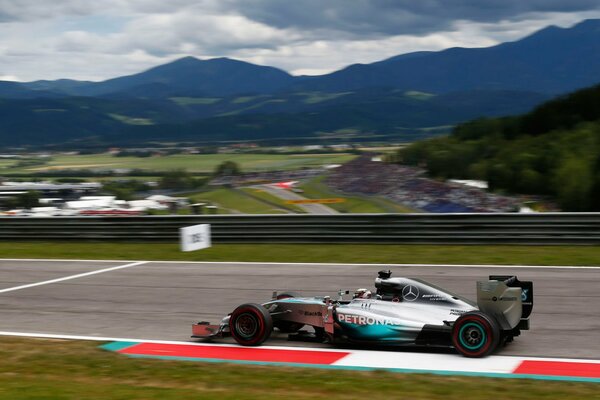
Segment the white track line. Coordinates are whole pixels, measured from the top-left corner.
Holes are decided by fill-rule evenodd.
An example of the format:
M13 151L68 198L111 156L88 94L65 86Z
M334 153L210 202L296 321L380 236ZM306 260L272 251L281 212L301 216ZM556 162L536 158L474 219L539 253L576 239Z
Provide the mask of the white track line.
M185 261L151 260L144 263L177 264L215 264L222 265L226 264L247 265L284 265L345 266L369 266L392 267L440 267L440 266L452 268L518 268L541 269L586 269L593 270L600 269L600 266L563 266L541 265L515 265L505 264L501 265L487 264L449 264L439 263L435 264L429 263L414 264L374 263L345 263L341 262L337 263L283 262L250 262L228 261ZM52 259L0 258L0 261L47 262L92 262L105 263L128 262L134 262L129 260L107 260L73 259Z
M64 277L45 281L29 284L8 288L4 289L0 289L0 294L3 293L19 290L38 286L56 283L69 280L76 279L84 277L103 273L117 270L136 266L141 265L147 263L144 261L140 261L127 264L84 273Z

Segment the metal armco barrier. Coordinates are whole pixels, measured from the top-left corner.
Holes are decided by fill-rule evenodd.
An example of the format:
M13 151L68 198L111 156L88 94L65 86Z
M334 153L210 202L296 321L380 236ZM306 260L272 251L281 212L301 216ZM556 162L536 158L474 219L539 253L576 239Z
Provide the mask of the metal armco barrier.
M541 214L363 214L317 215L296 214L284 215L231 215L112 217L58 217L46 218L0 217L0 240L28 241L33 240L158 241L177 241L180 227L198 224L211 224L213 242L218 243L359 243L445 243L468 244L492 243L521 244L600 244L600 213L545 213Z

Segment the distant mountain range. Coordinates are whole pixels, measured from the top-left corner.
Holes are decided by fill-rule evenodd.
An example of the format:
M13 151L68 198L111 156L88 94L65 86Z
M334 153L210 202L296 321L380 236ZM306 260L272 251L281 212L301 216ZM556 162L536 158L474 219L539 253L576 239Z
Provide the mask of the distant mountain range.
M306 79L294 86L308 90L349 90L377 86L438 93L472 90L515 90L554 94L563 93L593 85L600 81L600 20L587 20L567 29L551 26L541 30L521 40L486 48L452 48L438 52L421 52L402 55L368 65L354 65L328 75Z
M587 20L569 28L548 27L520 40L487 48L454 48L436 52L419 52L401 55L371 64L357 64L322 76L293 76L279 69L223 58L204 60L188 57L136 74L98 82L77 81L67 79L21 83L0 81L0 142L6 146L74 142L108 144L138 143L142 141L180 141L205 142L240 140L263 140L278 141L323 138L345 140L410 140L443 131L449 126L477 117L507 115L525 112L549 98L600 82L600 20Z

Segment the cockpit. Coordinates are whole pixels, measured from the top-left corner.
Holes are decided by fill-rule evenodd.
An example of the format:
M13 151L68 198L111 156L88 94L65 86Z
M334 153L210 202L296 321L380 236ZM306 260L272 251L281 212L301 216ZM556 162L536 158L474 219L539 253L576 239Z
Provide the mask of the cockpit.
M401 302L412 302L436 304L453 304L457 301L466 301L470 303L470 301L427 282L417 279L400 277L395 279L391 277L392 274L390 270L379 271L378 276L375 280L376 298L384 301Z

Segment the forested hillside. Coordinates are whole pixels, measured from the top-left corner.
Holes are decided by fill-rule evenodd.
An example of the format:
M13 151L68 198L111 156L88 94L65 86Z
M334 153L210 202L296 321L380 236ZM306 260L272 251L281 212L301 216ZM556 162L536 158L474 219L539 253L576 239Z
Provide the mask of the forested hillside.
M595 86L546 103L527 114L516 117L481 119L458 125L450 136L416 143L400 151L397 155L399 162L416 165L424 165L432 176L447 178L465 178L487 180L492 190L528 194L537 194L554 196L565 211L600 211L600 86Z
M477 91L436 95L419 92L401 92L393 90L374 89L357 92L331 93L309 92L273 95L237 96L219 98L199 97L173 97L162 99L76 97L9 100L0 99L0 145L78 144L84 141L107 145L128 145L157 141L214 142L236 140L265 140L276 141L305 140L314 141L334 137L344 140L391 140L412 141L450 130L448 126L484 115L495 116L527 111L549 97L525 92L497 91Z

